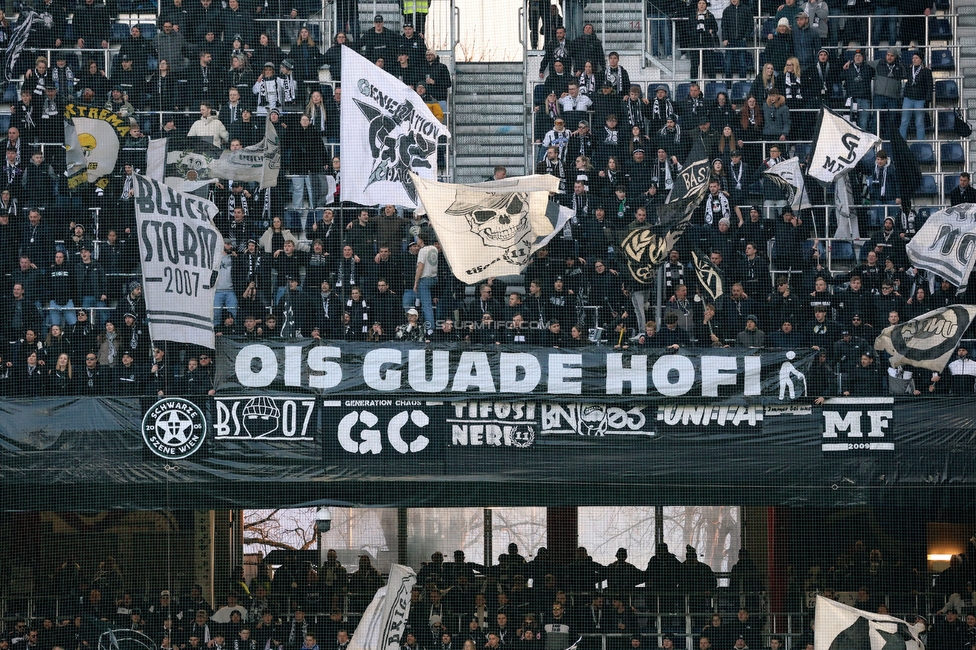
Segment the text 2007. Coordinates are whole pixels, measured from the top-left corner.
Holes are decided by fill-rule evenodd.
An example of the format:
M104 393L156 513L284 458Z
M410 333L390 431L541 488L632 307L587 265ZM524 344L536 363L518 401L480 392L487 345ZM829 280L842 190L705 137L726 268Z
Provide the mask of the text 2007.
M163 274L167 281L165 292L193 297L197 296L199 288L200 273L186 270L176 269L166 266Z

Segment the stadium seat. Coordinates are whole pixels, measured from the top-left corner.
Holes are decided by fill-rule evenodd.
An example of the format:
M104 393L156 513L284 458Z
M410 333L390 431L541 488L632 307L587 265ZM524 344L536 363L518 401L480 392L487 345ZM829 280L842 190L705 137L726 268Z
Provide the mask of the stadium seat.
M888 208L892 208L895 206L872 206L868 209L869 225L872 227L881 227L883 224L886 216L894 216L893 211L889 214Z
M544 103L546 95L545 90L545 86L541 83L534 86L533 91L533 105L536 106L542 105Z
M689 81L684 83L679 83L676 90L675 97L675 101L680 102L689 97L691 84Z
M812 143L800 143L795 146L794 155L802 162L804 162L810 154L812 150Z
M943 177L943 186L944 192L946 196L954 189L959 185L959 175L947 175Z
M855 253L853 243L849 241L836 240L831 243L830 266L832 270L838 270L837 267L853 268L856 263Z
M965 162L965 153L962 146L957 142L950 142L941 144L941 163L944 164L949 163L956 164Z
M933 17L929 21L929 40L943 40L948 41L952 39L953 35L949 19Z
M155 24L151 23L139 23L138 26L141 32L142 38L150 41L154 40L157 33L157 28Z
M934 71L949 71L951 72L955 70L955 64L953 55L951 49L941 49L932 51L931 56L930 68Z
M928 175L923 175L921 178L921 182L916 193L919 196L923 196L934 197L939 195L939 190L934 176Z
M809 259L810 253L813 247L813 241L808 239L803 241L801 245L803 255L803 259ZM826 257L826 248L824 242L818 242L817 248L822 259Z
M11 114L3 111L0 115L0 133L6 133L9 127L11 119Z
M915 143L909 146L919 164L926 164L928 165L935 164L936 161L932 145L928 143Z
M733 103L737 103L745 101L751 92L752 82L748 81L737 81L732 84L731 95L731 100Z
M903 49L901 52L900 58L902 63L907 69L912 65L912 59L914 50ZM886 54L886 49L881 51Z
M951 0L935 0L934 8L938 11L949 11L951 8Z
M112 25L110 36L111 40L116 41L122 41L129 37L130 25L121 22L117 22Z
M728 93L728 88L726 83L722 81L709 81L705 83L704 94L706 100L711 101L715 101L718 93L723 92Z
M940 138L944 138L948 136L954 135L955 123L955 114L951 111L946 112L941 112L937 113L938 130Z
M294 232L304 231L303 216L303 212L300 210L286 210L284 213L284 226Z
M334 90L332 84L320 84L319 89L323 97L323 102L328 105L328 102L331 101L334 95Z
M874 54L873 58L875 62L879 62L884 60L887 52L887 48L878 47L874 49Z

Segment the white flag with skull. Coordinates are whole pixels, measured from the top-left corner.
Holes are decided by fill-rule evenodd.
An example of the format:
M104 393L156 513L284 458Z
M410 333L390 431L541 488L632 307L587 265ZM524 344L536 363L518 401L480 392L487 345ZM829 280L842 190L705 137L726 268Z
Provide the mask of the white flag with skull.
M558 191L559 179L551 175L531 176L492 183L483 183L476 186L439 183L411 174L429 220L437 235L445 255L456 277L464 283L474 283L486 278L520 273L526 266L531 255L555 229L554 221L548 214L550 193Z

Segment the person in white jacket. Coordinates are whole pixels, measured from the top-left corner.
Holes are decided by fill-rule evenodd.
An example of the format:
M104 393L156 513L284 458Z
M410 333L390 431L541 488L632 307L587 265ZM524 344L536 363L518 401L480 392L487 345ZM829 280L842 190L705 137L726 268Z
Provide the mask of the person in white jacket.
M213 145L217 147L222 148L229 139L229 134L226 128L217 115L213 113L212 108L209 102L202 102L200 105L200 119L193 123L188 132L187 137L207 137L212 138Z

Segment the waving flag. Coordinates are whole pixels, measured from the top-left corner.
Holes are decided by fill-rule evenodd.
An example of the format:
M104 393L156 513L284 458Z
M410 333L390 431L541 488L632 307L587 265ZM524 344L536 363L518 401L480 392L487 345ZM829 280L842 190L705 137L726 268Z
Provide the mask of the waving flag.
M875 341L875 349L887 351L891 357L893 365L905 364L917 367L930 369L936 372L942 372L955 351L956 347L976 314L976 306L968 305L953 305L928 312L907 322L885 328Z
M873 613L851 607L818 595L816 602L814 633L815 650L920 650L924 648L919 639L919 633L924 630L924 626L910 625L905 621L892 616Z
M411 172L430 181L436 179L438 137L451 137L446 127L437 120L416 92L348 47L342 53L342 73L344 84L341 103L342 120L340 136L343 171L341 199L363 205L394 204L415 208L419 205L417 190L410 176Z
M693 266L700 284L705 288L712 300L716 300L724 294L724 282L725 280L723 271L712 263L708 257L696 248L691 251Z
M3 73L3 82L14 80L19 76L16 70L18 61L30 37L36 22L42 19L40 15L30 8L26 8L21 14L19 20L9 38L6 48L6 60Z
M690 224L695 211L707 193L709 174L708 170L709 160L701 141L697 141L687 159L684 167L675 180L673 189L666 204L657 208L658 225L639 228L630 231L623 236L618 250L626 264L633 280L641 284L653 283L655 269L666 260L670 251L677 243Z
M411 603L410 593L416 581L416 575L412 568L393 563L386 586L378 590L364 612L352 638L349 643L348 650L399 650L401 641L406 629Z
M839 176L847 173L872 149L878 145L880 138L874 134L861 130L846 119L827 108L823 108L820 115L818 127L814 139L814 148L809 165L809 175L826 183L831 183Z
M914 267L926 270L947 279L958 287L966 284L976 261L976 204L962 204L946 208L932 215L906 247L909 259Z
M560 179L550 175L537 175L473 185L461 185L433 182L412 173L412 179L431 224L437 234L452 270L458 279L469 284L493 276L519 274L528 263L531 254L541 245L540 241L555 232L555 226L548 215L550 194L558 191Z
M787 200L793 210L807 209L812 207L807 194L799 160L796 156L766 169L764 173L781 188L785 191Z
M85 183L95 183L104 189L110 181L108 177L115 169L120 149L120 139L130 131L129 123L107 109L69 103L64 109L65 127L65 159L66 169L64 173L68 180L69 189L73 189Z

